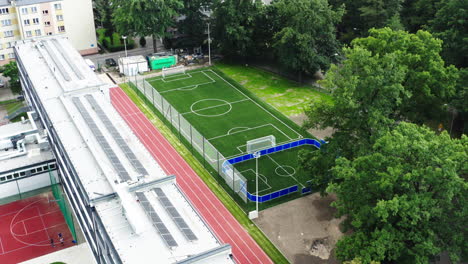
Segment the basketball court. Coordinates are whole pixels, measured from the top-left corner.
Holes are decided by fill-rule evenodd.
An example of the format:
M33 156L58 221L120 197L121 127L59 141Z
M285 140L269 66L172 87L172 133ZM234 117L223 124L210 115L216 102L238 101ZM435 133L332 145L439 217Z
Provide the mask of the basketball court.
M51 192L47 192L39 195L0 206L0 263L5 264L14 264L31 259L73 246L73 239L62 213ZM61 246L58 235L60 232L63 236L65 244ZM51 245L51 237L54 241L55 247Z

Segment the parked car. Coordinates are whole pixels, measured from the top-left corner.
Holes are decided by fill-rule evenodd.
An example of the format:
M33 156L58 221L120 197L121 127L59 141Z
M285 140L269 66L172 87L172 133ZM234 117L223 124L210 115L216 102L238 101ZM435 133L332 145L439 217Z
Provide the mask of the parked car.
M118 65L117 64L116 62L113 58L109 58L105 60L106 65L110 67L114 67Z

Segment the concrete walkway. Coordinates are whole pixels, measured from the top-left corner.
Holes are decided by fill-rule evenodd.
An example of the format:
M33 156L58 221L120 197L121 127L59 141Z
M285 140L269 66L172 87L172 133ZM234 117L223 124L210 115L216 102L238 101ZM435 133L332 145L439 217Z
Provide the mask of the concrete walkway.
M95 264L96 262L92 253L87 243L84 243L79 245L67 248L63 250L59 251L20 263L21 264L44 264L56 262L63 262L67 264Z

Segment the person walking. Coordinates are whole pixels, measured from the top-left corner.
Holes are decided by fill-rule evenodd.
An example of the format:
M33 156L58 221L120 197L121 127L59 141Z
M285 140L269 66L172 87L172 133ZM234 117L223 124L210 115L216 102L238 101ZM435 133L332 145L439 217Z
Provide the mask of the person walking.
M54 240L53 238L50 238L50 243L52 247L55 247Z
M62 246L64 245L64 240L63 236L61 232L58 233L58 238Z
M64 238L62 237L60 237L60 240L61 246L64 246Z

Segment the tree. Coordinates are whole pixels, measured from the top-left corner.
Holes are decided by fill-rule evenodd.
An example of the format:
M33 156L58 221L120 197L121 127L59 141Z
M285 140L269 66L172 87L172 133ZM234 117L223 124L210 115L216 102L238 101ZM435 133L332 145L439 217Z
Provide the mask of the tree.
M177 11L184 6L182 0L134 0L130 1L126 0L114 0L112 4L116 6L113 16L113 22L118 32L122 35L137 36L152 36L153 42L154 52L157 52L156 37L164 37L168 35L167 29L174 24L175 19L178 15Z
M429 29L433 32L434 36L443 40L443 50L442 54L446 62L454 65L460 68L468 68L468 21L467 17L468 3L463 0L448 0L446 1L441 1L438 5L438 10L435 14L435 18L429 22Z
M344 11L342 8L335 10L329 5L327 0L280 0L273 2L277 15L276 19L281 22L279 30L274 36L273 45L279 61L286 68L298 72L301 80L301 73L314 73L318 70L324 70L328 68L339 48L339 44L336 39L336 25L340 20Z
M179 20L177 26L178 32L184 36L188 40L186 45L191 47L200 46L206 39L206 35L207 23L209 19L207 13L203 10L210 10L213 0L184 0L184 8L180 12L184 19Z
M457 70L453 66L445 67L440 55L440 41L432 37L428 32L420 31L416 34L384 28L377 30L370 30L370 37L353 40L351 48L344 48L343 53L346 58L340 66L332 65L322 85L333 93L334 103L323 101L312 105L306 113L308 119L304 128L320 128L331 127L335 128L332 139L325 149L305 155L302 159L302 166L312 174L312 186L323 193L329 183L336 181L330 173L337 157L345 157L351 160L366 153L380 136L393 128L398 122L408 120L419 123L429 120L438 120L445 118L446 108L444 104L453 97L458 76Z
M468 139L465 135L461 140L453 139L445 132L438 136L428 128L403 122L393 130L388 132L376 141L369 153L352 160L340 157L332 171L334 177L340 179L340 183L331 184L328 191L336 193L338 200L333 204L338 210L338 216L346 215L345 228L352 229L353 233L342 238L337 244L337 257L342 260L350 260L357 257L367 264L371 260L399 263L428 263L431 257L447 251L453 261L459 261L461 256L467 253L468 248L466 222L468 215L468 184L466 180L468 173Z
M0 72L4 73L3 74L3 76L10 78L9 79L10 88L14 94L18 94L21 93L21 85L19 79L19 72L16 61L10 61L9 63L2 66L1 65Z
M253 41L253 37L255 25L255 16L259 13L259 9L263 7L262 1L254 0L227 0L223 1L220 1L214 5L214 27L213 34L216 45L222 54L231 59L244 59L253 53L254 42Z
M401 13L402 21L408 31L414 33L421 29L425 29L428 24L429 26L429 21L433 19L437 11L437 4L442 0L407 0L403 2Z
M114 26L112 23L113 6L114 6L110 0L95 0L94 3L94 14L96 22L99 25L106 29L105 33L107 37L108 36L110 37L113 35L111 34L115 32Z
M401 120L410 120L417 123L422 123L428 120L440 118L444 106L455 93L456 84L458 77L458 72L456 68L452 66L446 66L440 55L442 48L442 42L434 37L427 31L419 31L413 34L403 31L395 31L388 28L381 29L371 29L369 32L369 37L357 39L352 42L353 46L364 48L372 52L372 54L381 56L392 53L396 55L396 60L395 62L408 68L408 71L402 84L411 95L405 99L400 110L401 114Z
M336 128L332 138L320 151L311 152L302 157L302 165L306 171L311 171L311 179L313 188L323 193L330 182L335 181L330 173L330 169L334 166L336 157L346 157L351 159L367 151L376 139L396 125L394 119L404 97L410 96L401 85L408 71L406 67L396 63L397 54L374 55L369 51L359 47L354 48L345 48L343 52L346 58L340 66L332 65L321 85L332 90L334 102L322 101L315 104L306 112L308 119L305 124L305 128L320 128L331 127Z

